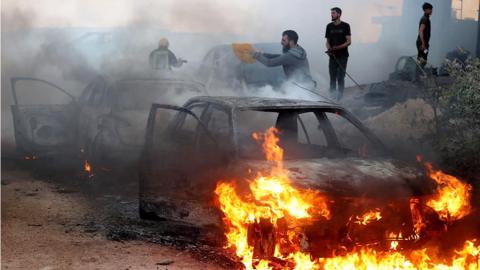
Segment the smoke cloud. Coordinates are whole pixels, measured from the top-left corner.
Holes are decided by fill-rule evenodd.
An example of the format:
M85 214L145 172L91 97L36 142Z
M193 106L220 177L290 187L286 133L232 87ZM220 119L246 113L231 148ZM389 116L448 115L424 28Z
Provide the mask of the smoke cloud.
M286 29L295 29L300 35L299 43L307 50L313 76L322 92L326 94L328 78L328 57L324 54L325 46L324 32L326 24L330 22L330 7L339 6L343 11L342 19L351 24L353 44L350 49L349 72L359 83L368 83L387 79L398 57L404 55L414 55L417 23L422 13L420 6L423 1L389 0L347 1L307 0L291 2L268 0L263 1L245 0L221 1L211 0L197 1L185 0L177 1L173 0L157 1L150 0L132 1L70 1L48 0L33 2L26 0L8 0L2 2L2 140L12 134L13 129L9 107L12 103L9 78L13 76L26 76L39 77L56 83L78 96L89 81L99 74L133 77L148 68L148 53L156 48L160 36L169 38L172 50L179 56L190 61L181 70L186 73L194 73L206 53L215 45L237 42L279 42L281 32ZM471 32L458 35L457 43L473 51L476 37ZM434 36L441 36L441 26L435 25L445 14L440 7L433 17ZM432 63L440 63L442 53L434 42L432 46ZM256 91L257 95L272 96L282 96L267 87ZM304 98L312 99L309 93L295 95ZM400 19L402 23L390 23ZM347 87L353 84L347 79ZM439 1L433 5L442 5Z

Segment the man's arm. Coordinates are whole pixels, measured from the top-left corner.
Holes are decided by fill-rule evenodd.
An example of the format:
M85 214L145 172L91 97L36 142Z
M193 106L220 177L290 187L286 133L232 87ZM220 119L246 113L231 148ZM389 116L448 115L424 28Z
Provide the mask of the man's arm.
M263 53L263 57L264 56L267 58L274 58L280 56L280 54L275 54Z
M169 56L169 62L170 66L175 67L180 67L183 63L180 61L178 61L175 55L172 51L168 50Z
M253 55L254 58L266 66L272 67L274 66L278 66L288 64L292 64L294 60L292 56L288 53L285 53L276 57L270 58L266 57L265 54L261 53L257 53Z
M326 47L328 51L332 50L332 45L331 47L330 42L329 37L330 39L329 30L329 24L327 24L325 32L326 46Z
M336 46L333 47L333 50L337 50L345 48L351 45L351 36L346 36L346 42L340 45Z
M424 36L424 32L426 25L422 23L421 22L419 29L419 35L421 43L421 48L420 48L423 52L426 48L426 46Z

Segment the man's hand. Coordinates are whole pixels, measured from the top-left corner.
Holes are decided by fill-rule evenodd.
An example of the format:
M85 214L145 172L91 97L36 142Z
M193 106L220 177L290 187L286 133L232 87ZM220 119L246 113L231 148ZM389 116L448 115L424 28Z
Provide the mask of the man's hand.
M250 54L252 57L256 59L256 58L262 54L262 52L258 51L251 51Z
M422 43L420 46L420 49L423 53L426 49L426 46Z

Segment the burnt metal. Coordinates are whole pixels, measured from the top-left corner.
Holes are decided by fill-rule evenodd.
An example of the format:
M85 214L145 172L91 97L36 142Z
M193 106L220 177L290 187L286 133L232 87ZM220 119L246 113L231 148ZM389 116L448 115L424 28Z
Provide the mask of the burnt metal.
M329 131L325 135L329 145L335 148L341 149L340 142L324 112L334 113L345 118L363 134L373 144L386 151L386 148L377 137L354 116L338 104L323 101L319 102L285 99L245 97L209 97L203 96L190 99L183 107L153 104L147 126L145 145L141 157L139 174L140 186L140 209L141 217L182 222L201 228L222 228L222 213L214 204L214 190L217 182L221 180L242 179L252 179L249 171L267 171L272 166L268 162L241 156L237 137L236 116L240 111L251 110L263 112L280 112L277 121L277 128L291 129L296 128L305 130L304 124L292 125L298 113L315 112L318 122ZM413 235L411 231L401 226L412 225L411 215L404 215L396 212L395 207L386 209L387 202L391 202L404 212L409 213L409 199L413 196L422 196L428 194L432 189L426 184L423 172L417 168L394 160L385 155L370 159L362 156L350 156L339 153L329 155L326 147L324 157L301 159L290 158L283 161L284 168L289 171L292 184L297 187L317 190L333 199L336 203L331 205L334 219L328 221L324 219L305 226L303 232L298 240L302 247L319 256L333 253L340 246L353 248L353 240L369 245L385 246L386 228L397 228L406 235ZM272 256L276 237L285 238L283 226L278 226L277 231L273 230L268 222L262 221L249 227L249 241L255 248L256 258L267 258ZM210 135L208 130L211 111L219 109L228 114L229 138L218 139L215 147L203 148L205 142L199 140L202 132ZM353 224L347 225L349 216L371 208L381 208L388 215L394 216L395 224L374 223L374 229ZM187 144L181 140L183 135L180 129L185 118L184 114L193 115L199 127L192 132L193 140ZM178 111L169 123L154 121L159 109ZM162 134L153 135L157 124L168 126ZM203 107L203 112L196 116L192 111L196 106ZM247 181L238 183L248 185ZM374 230L375 234L367 233ZM282 247L286 250L292 247ZM239 186L239 190L245 187Z

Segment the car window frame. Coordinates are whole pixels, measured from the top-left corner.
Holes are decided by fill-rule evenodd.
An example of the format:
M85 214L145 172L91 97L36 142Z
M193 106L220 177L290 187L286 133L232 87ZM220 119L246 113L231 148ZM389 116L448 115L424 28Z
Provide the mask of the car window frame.
M212 110L217 110L222 111L226 113L228 117L229 132L228 139L229 140L228 144L231 146L228 148L235 152L236 150L235 144L233 136L234 132L233 123L233 114L231 108L224 106L218 105L220 104L209 103L207 107L204 111L202 116L204 118L200 118L205 125L207 129L208 132L212 132L207 128L209 127ZM201 130L200 132L199 132L197 140L198 139L200 139L201 135L203 135ZM197 145L197 150L200 146L201 145ZM197 141L198 144L201 141ZM216 143L220 144L222 143L218 142Z

